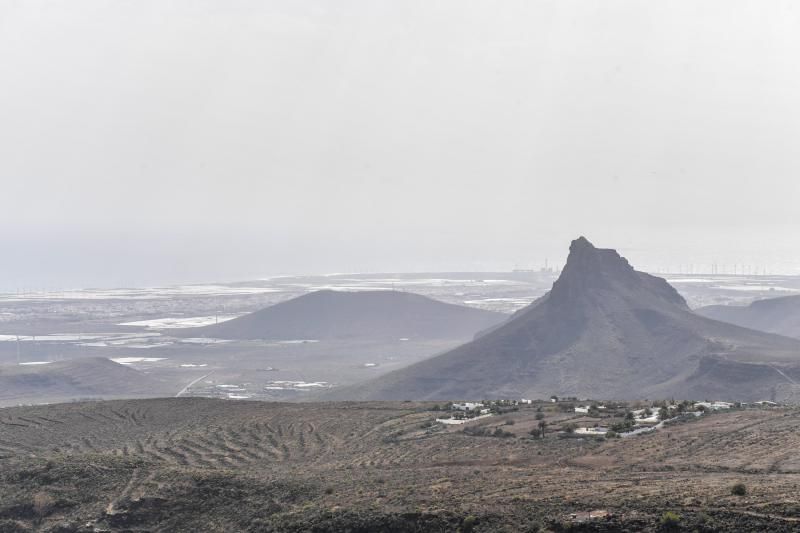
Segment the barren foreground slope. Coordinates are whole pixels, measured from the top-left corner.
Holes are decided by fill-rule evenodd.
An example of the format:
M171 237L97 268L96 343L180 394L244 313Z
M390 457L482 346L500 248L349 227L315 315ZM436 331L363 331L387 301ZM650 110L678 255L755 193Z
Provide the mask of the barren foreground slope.
M800 527L800 458L795 451L800 443L800 411L786 409L737 411L706 416L643 436L606 440L558 438L554 431L541 440L528 435L537 422L535 407L469 423L503 429L505 437L465 435L461 427L434 423L433 404L400 403L328 404L282 404L182 398L38 406L0 410L0 531L457 531L618 530L639 531L658 530L665 511L680 514L676 528L701 531L736 530L792 531ZM555 430L569 415L544 405L544 420ZM589 520L585 512L607 510L611 517ZM745 483L746 496L731 495L734 483Z

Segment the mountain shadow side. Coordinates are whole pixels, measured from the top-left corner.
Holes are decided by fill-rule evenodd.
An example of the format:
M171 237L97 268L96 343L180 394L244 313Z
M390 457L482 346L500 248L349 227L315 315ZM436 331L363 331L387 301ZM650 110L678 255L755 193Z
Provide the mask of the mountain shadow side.
M551 291L501 324L458 348L357 386L330 391L328 399L389 400L441 400L495 398L545 398L551 395L623 399L679 397L745 400L779 399L794 394L795 381L800 382L800 341L719 322L694 314L677 291L663 279L636 270L614 250L596 248L582 236L571 243L568 261Z

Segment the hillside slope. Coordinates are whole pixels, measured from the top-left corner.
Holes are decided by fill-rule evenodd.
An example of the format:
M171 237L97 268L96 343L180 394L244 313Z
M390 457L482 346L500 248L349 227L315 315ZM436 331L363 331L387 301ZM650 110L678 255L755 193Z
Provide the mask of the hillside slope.
M551 394L600 398L707 397L752 400L776 398L794 394L795 382L800 382L800 341L742 328L693 314L681 296L664 280L635 270L614 250L596 248L583 237L572 242L567 264L550 292L497 328L449 352L386 375L358 387L330 392L331 399L426 399L547 397Z
M42 365L21 366L17 365L0 365L0 406L33 403L56 402L92 398L123 398L150 397L175 394L173 390L167 385L155 378L126 366L116 363L105 358L81 358Z
M558 438L559 430L580 419L548 403L521 407L518 411L475 421L466 426L446 426L433 421L440 414L431 403L347 403L295 404L174 398L80 403L0 409L0 532L42 531L63 533L168 531L173 532L389 532L393 533L531 531L664 532L661 518L667 509L682 516L679 531L796 531L800 481L800 459L798 455L800 412L795 409L748 409L698 417L633 439ZM544 418L548 431L545 438L533 438L529 432ZM731 495L732 484L746 481L747 497ZM587 523L588 510L608 510L609 516ZM503 437L480 436L473 430L493 434L500 430Z
M504 314L445 303L412 293L391 291L373 291L351 292L324 290L307 294L232 320L206 327L176 330L176 334L195 337L201 336L228 339L270 339L283 340L306 339L377 339L384 340L413 339L469 339L477 332L497 324L507 318Z
M745 327L796 338L800 338L800 295L758 300L746 306L727 306L721 305L709 306L696 309L697 313L709 318L734 324Z

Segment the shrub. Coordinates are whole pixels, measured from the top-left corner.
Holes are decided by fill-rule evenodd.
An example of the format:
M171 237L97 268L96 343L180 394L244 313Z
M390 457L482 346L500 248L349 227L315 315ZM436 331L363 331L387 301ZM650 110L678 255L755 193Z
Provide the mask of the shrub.
M470 516L465 517L462 523L461 531L466 533L472 531L477 521L476 517L472 515L468 515Z
M462 431L464 434L472 436L487 436L488 432L486 428L482 427L465 427Z
M614 423L610 425L610 430L611 430L617 433L622 433L633 429L634 423L630 420L626 419L625 421L621 422Z
M38 492L33 497L33 510L39 517L45 516L50 513L56 501L48 494L44 492Z
M679 527L681 520L681 515L671 511L667 511L662 514L660 521L660 526L664 529L673 529Z
M747 491L746 486L742 483L736 483L738 484L734 484L731 488L731 494L734 495L738 496L742 496L746 495Z
M536 421L537 420L541 420L545 418L545 416L542 412L538 412L535 416Z
M506 438L513 437L513 433L504 431L504 430L499 427L497 427L492 435L492 436L502 438Z

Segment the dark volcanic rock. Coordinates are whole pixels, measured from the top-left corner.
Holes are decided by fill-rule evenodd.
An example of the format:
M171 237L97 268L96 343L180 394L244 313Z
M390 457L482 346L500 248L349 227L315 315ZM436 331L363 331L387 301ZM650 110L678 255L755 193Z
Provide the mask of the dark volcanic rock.
M583 236L572 243L567 264L550 292L496 328L449 352L386 375L358 387L331 392L333 399L427 399L547 397L551 394L601 398L683 397L752 400L776 398L779 390L800 379L800 341L747 329L701 317L690 310L682 297L665 280L635 270L614 250L596 248Z

